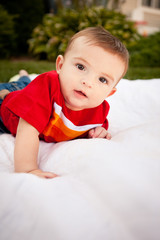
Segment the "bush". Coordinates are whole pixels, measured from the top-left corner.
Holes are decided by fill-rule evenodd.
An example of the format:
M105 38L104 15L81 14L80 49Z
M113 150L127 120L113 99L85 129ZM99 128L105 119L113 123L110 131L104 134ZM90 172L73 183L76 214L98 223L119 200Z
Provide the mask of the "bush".
M0 54L0 58L6 58L10 56L10 54L13 50L15 45L15 41L16 37L14 29L14 16L10 15L0 4L0 50L1 48Z
M83 29L87 27L96 26L102 26L120 39L127 47L134 45L139 36L134 26L134 23L126 19L125 15L115 11L110 11L103 7L93 7L91 8L85 8L81 11L76 10L72 9L63 9L55 15L51 14L47 14L44 16L42 24L37 26L33 31L32 37L29 41L29 48L30 52L32 52L34 56L38 56L40 58L46 58L50 60L54 60L59 53L63 54L66 48L68 42L71 36L78 31Z
M160 32L158 32L156 33L151 35L147 37L143 37L137 42L135 46L130 48L130 56L131 54L130 60L130 64L131 66L140 67L160 67Z
M31 0L33 1L27 0L15 0L17 1L9 0L1 0L1 3L6 10L7 10L9 14L14 15L16 14L16 18L14 18L15 31L17 35L17 38L15 42L15 48L16 46L15 53L16 55L20 55L28 52L28 46L27 41L31 36L31 34L33 30L37 25L37 24L41 23L44 13L44 0Z

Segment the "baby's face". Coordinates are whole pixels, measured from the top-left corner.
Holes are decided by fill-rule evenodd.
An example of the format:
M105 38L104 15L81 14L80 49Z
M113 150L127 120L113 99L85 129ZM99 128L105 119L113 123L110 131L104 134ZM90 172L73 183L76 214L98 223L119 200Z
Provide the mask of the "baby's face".
M124 71L125 67L124 63L118 56L108 52L98 46L90 45L85 42L85 37L80 38L75 40L70 50L66 53L65 57L60 55L57 59L56 65L59 76L60 84L62 93L64 97L66 106L71 109L76 111L84 109L96 107L102 103L107 97L109 95L113 93L115 89L114 87L122 75Z

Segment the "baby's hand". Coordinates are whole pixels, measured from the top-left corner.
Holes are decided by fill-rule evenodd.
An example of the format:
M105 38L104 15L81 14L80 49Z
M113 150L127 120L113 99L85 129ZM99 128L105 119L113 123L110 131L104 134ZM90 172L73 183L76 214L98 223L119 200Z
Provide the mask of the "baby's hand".
M88 134L89 138L105 138L109 140L111 139L111 134L107 132L105 128L101 127L97 127L95 128L90 130Z
M49 172L43 172L43 171L39 169L34 169L36 170L33 170L29 172L27 172L33 174L42 178L54 178L58 176L59 175Z

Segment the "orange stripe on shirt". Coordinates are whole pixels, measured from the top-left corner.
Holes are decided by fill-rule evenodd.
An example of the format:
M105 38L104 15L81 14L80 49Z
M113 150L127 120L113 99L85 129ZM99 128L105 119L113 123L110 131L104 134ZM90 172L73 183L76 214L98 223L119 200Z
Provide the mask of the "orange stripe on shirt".
M53 138L53 139L58 142L61 141L71 140L69 139L78 138L76 137L80 136L86 132L87 131L76 131L69 128L64 124L62 120L59 116L59 115L54 112L53 115L53 116L49 123L46 127L43 132L44 136L48 136Z

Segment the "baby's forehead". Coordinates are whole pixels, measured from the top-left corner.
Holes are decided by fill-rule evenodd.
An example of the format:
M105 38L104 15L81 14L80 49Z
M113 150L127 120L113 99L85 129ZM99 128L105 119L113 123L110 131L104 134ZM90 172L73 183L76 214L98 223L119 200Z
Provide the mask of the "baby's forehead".
M74 40L71 44L66 53L68 52L69 53L73 56L74 55L80 55L84 57L88 57L90 56L95 57L100 55L101 56L106 56L106 54L111 56L112 54L116 59L119 54L118 54L114 52L110 49L106 47L100 45L99 42L97 42L89 38L81 36L75 39ZM119 55L119 59L123 61L121 57Z
M81 36L73 40L72 45L71 43L72 47L75 46L79 45L78 46L81 44L81 45L90 46L99 46L100 47L101 46L100 42L99 42L95 40L90 37L86 36Z
M116 56L120 55L119 56L121 60L122 58L119 53L120 52L115 52L109 45L109 44L105 42L101 42L100 40L91 38L92 37L85 36L81 36L74 39L73 40L70 44L69 49L68 47L67 51L80 51L85 49L86 51L90 49L90 50L94 50L98 52L100 51L106 53L108 53L112 55Z
M78 37L74 39L73 40L70 45L70 49L77 47L86 46L90 45L91 44L91 40L88 38L83 36L79 36L81 37Z
M68 52L76 54L74 53L76 53L80 54L79 53L83 54L82 53L86 55L89 54L94 51L95 52L103 51L104 52L111 52L107 50L109 49L104 49L99 43L87 37L82 36L80 37L79 37L73 40L66 52L66 53Z

